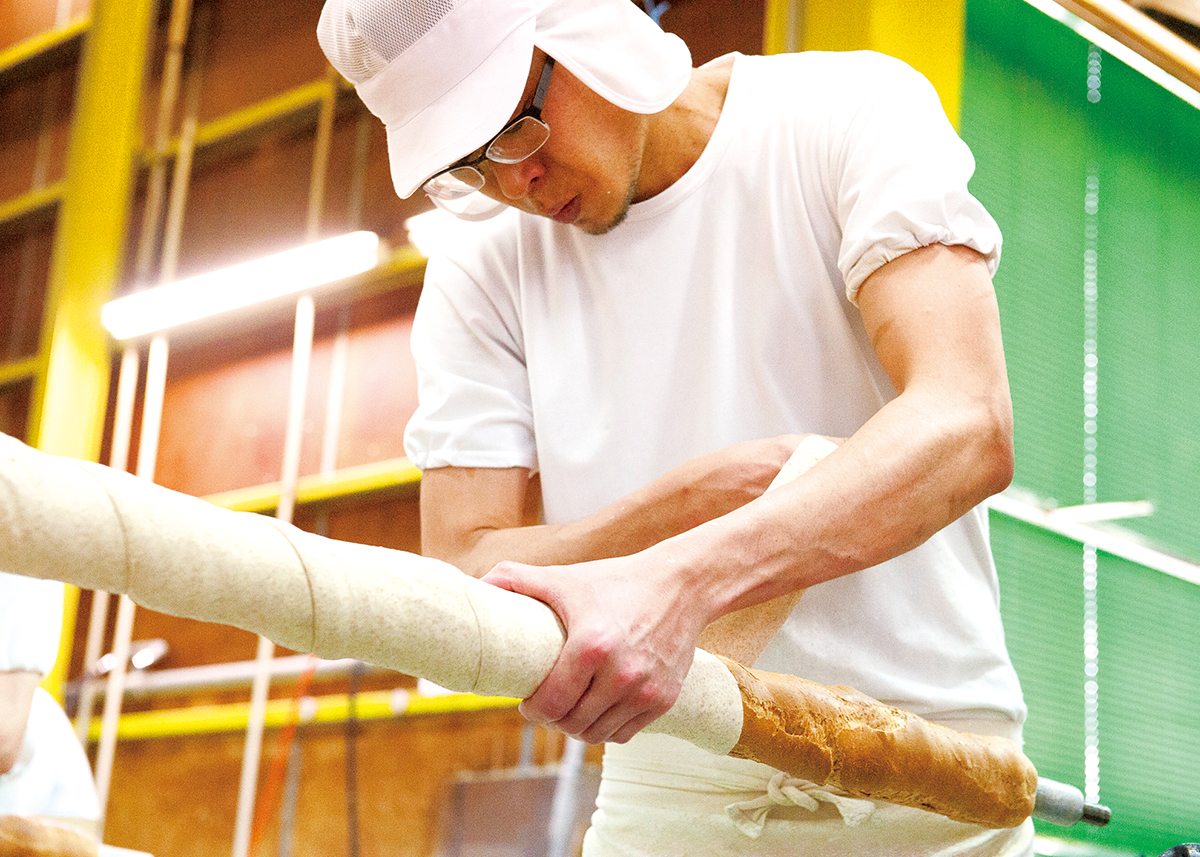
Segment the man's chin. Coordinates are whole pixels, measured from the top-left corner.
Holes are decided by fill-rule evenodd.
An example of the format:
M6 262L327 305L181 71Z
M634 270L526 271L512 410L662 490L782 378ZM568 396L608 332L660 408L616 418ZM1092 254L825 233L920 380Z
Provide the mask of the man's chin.
M628 193L616 213L601 223L594 223L582 218L576 221L575 226L589 235L598 236L606 234L622 224L628 216L633 200L635 187L631 185Z

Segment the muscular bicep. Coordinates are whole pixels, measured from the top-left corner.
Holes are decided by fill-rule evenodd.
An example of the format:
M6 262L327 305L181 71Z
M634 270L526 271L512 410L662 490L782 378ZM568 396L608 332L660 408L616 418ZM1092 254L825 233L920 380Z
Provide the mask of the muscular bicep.
M504 549L520 552L513 538L506 538L502 535L536 523L540 513L540 487L538 478L525 468L472 468L445 467L426 470L422 475L420 493L422 554L447 561L477 577L485 573L499 560L520 558L503 554Z
M934 244L905 254L874 272L859 291L859 309L876 354L898 392L904 392L912 383L942 383L963 390L989 390L999 385L1007 386L996 296L984 257L969 247Z
M959 512L1007 486L1012 474L1012 410L1001 337L999 313L988 267L983 256L970 248L935 244L910 252L881 267L864 282L859 294L859 308L877 357L899 394L884 410L911 446L912 459L932 477L945 481Z
M866 329L880 362L900 394L915 384L939 385L954 393L1008 396L997 303L984 256L965 246L932 245L905 254L880 268L865 281L859 293L859 305Z

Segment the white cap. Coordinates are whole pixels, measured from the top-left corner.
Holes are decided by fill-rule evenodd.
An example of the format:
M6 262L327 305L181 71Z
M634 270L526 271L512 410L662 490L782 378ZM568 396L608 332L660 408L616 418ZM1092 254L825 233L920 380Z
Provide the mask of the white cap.
M688 84L692 57L680 38L664 32L630 0L326 0L317 30L321 47L335 68L355 85L364 104L385 123L393 184L402 199L411 196L429 176L479 148L502 129L517 107L529 73L535 46L546 52L594 92L619 107L637 113L654 114L668 107Z

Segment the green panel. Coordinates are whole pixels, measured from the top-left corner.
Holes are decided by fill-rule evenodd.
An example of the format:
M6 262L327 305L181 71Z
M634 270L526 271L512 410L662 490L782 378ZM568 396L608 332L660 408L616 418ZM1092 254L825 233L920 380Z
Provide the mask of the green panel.
M1017 484L1068 506L1083 502L1083 390L1085 191L1089 175L1099 181L1099 205L1093 220L1098 258L1098 399L1097 500L1152 500L1157 514L1125 525L1184 556L1200 557L1200 493L1194 489L1200 463L1200 295L1200 112L1111 56L1102 55L1101 98L1097 104L1086 99L1089 42L1020 0L973 0L969 5L962 130L979 163L972 188L995 215L1005 233L1004 257L996 278L1016 413Z
M1097 590L1099 645L1099 717L1100 793L1103 801L1113 808L1114 824L1089 838L1108 843L1118 842L1156 855L1184 841L1200 841L1200 643L1194 618L1200 615L1200 587L1119 559L1100 555Z
M1084 769L1083 741L1084 693L1082 554L1080 544L1049 534L1027 524L994 513L990 516L993 546L1002 590L1001 608L1011 658L1020 677L1029 715L1025 728L1025 751L1043 777L1082 786Z
M1158 854L1185 841L1200 841L1200 789L1197 785L1200 733L1200 648L1193 617L1200 615L1200 587L1100 553L1096 594L1098 645L1098 742L1100 758L1100 802L1113 809L1113 821L1102 830L1082 825L1068 828L1036 822L1041 835L1077 840L1133 854ZM1002 612L1011 656L1021 679L1029 714L1025 729L1025 751L1043 777L1085 787L1085 695L1083 545L993 512L991 519L992 538L1002 591Z
M1104 64L1102 98L1098 108L1096 157L1101 185L1098 215L1101 244L1099 256L1100 332L1099 500L1151 499L1157 506L1156 515L1126 525L1185 555L1200 557L1200 493L1194 488L1200 469L1200 386L1196 371L1200 364L1200 173L1200 112L1120 63L1109 60Z
M1151 499L1156 514L1120 524L1177 554L1200 559L1200 429L1200 112L1111 56L1101 53L1100 101L1088 100L1089 41L1020 0L969 0L961 130L979 164L972 188L996 217L1005 233L1004 257L996 277L1016 419L1017 485L1067 506L1085 501L1085 249L1096 249L1096 501ZM1184 841L1200 841L1200 650L1195 627L1200 610L1200 587L1102 554L1096 591L1099 798L1114 810L1107 828L1038 826L1040 833L1130 854L1156 855ZM1002 608L1009 645L1029 703L1026 750L1043 776L1085 786L1084 547L994 513L993 543L1001 576ZM1094 208L1085 207L1089 177L1099 185Z
M1050 20L1022 2L973 1L968 8L968 44L964 83L962 132L975 153L978 168L971 189L990 209L1005 234L1003 257L995 282L1002 314L1010 382L1013 389L1017 467L1015 482L1069 506L1082 502L1083 324L1083 195L1087 170L1089 127L1083 99L1067 96L1060 69L1043 67L1047 56L1069 57L1086 64L1087 45L1064 28L1044 26ZM987 26L1012 41L996 45L978 36L981 14Z

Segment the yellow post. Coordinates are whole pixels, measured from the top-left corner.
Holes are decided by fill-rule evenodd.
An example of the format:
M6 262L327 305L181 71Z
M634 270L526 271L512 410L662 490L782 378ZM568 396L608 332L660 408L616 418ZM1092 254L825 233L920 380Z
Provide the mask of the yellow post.
M48 452L91 460L98 458L107 401L110 363L108 340L99 322L100 308L109 298L122 270L124 243L140 142L140 108L148 50L157 3L152 0L96 0L80 63L64 187L47 285L40 345L40 370L35 378L27 434L30 444ZM61 673L68 660L77 592L69 592L59 671L49 682L49 690L61 699Z
M64 191L48 278L41 344L43 367L35 386L28 433L32 445L49 452L93 460L98 456L106 404L110 364L107 340L99 322L99 309L109 298L122 269L124 243L140 139L140 106L153 13L158 4L150 0L96 0L79 70Z
M961 86L965 32L965 0L790 0L767 0L764 51L771 52L789 50L788 43L794 43L801 50L873 50L902 59L929 78L939 93L948 116L957 128L961 104Z

